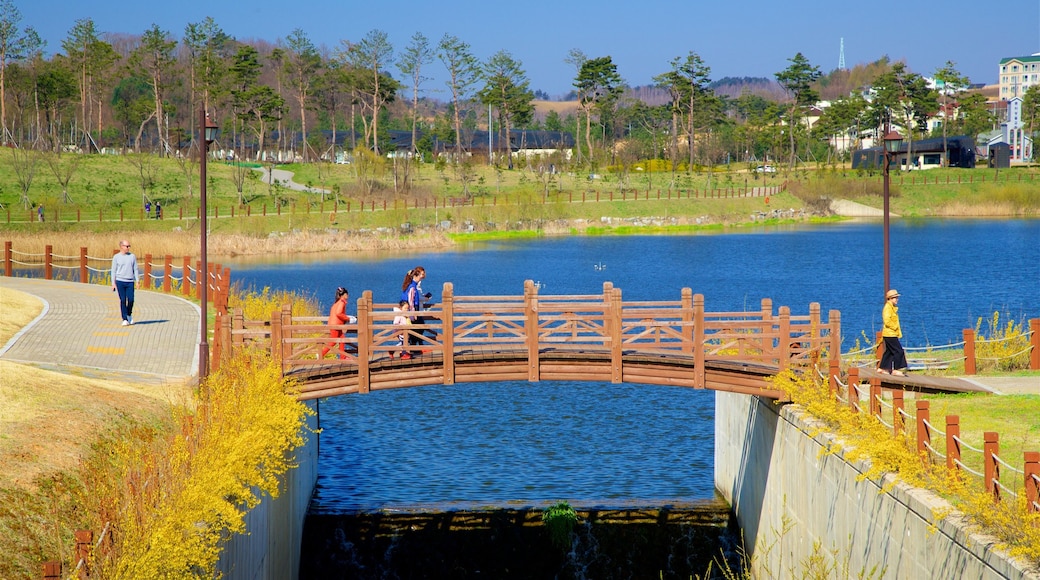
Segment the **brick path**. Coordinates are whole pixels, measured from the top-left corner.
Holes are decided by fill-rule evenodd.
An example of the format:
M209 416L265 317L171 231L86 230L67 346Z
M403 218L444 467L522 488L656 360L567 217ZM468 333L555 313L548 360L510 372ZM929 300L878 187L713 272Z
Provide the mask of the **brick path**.
M200 308L180 297L147 290L136 290L133 326L122 326L117 295L107 286L26 278L0 277L0 286L33 295L44 301L44 311L5 345L0 345L0 359L44 368L96 377L110 377L158 384L189 379L197 373Z

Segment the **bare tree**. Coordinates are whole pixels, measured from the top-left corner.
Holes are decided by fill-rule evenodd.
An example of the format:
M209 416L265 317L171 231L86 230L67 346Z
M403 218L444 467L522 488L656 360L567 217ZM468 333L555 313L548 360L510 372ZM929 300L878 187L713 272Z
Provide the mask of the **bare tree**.
M29 191L39 165L40 151L32 147L13 147L9 149L8 161L15 175L15 180L19 187L23 207L26 211L31 208L32 204L29 198Z
M449 76L447 83L452 95L455 137L455 162L457 167L462 160L462 122L460 113L462 102L468 95L469 88L479 80L479 64L476 58L471 53L470 45L451 35L446 34L438 45L438 57L448 70Z
M303 30L299 28L292 31L286 41L288 51L283 66L289 80L293 94L300 109L304 161L309 160L308 147L308 137L306 117L306 112L309 106L309 99L314 89L314 78L318 73L321 67L321 59L316 49Z
M62 189L62 202L66 204L71 203L71 198L68 191L68 186L78 169L83 156L76 153L64 153L60 144L53 151L46 153L44 157L49 168Z
M383 106L392 96L385 85L389 79L381 70L393 64L393 48L385 31L372 29L359 43L348 43L344 41L346 58L359 72L364 71L369 80L356 84L359 91L370 99L363 105L371 111L371 128L372 150L377 154L379 153L378 138L378 119Z

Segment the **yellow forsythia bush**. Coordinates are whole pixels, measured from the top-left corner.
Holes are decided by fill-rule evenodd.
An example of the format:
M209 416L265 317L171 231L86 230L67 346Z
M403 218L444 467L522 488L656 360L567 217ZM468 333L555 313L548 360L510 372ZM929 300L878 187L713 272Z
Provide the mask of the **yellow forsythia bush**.
M226 362L200 386L193 411L185 411L172 435L147 447L124 448L115 452L123 457L121 478L124 496L111 504L112 546L95 554L99 578L214 578L222 537L244 531L244 515L267 495L278 497L280 476L293 466L290 453L305 442L306 417L311 410L293 397L294 386L282 379L279 367L260 351L244 350Z

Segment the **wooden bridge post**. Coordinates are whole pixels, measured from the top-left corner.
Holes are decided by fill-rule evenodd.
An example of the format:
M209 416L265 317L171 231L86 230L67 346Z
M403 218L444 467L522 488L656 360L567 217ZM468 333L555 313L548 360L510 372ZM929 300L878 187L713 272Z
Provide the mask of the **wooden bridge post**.
M819 303L814 302L809 305L810 327L810 360L816 368L820 359L820 347L819 343L820 335L820 320L821 308Z
M80 273L79 276L79 281L82 283L89 283L88 256L86 247L80 247L79 268Z
M539 358L538 315L538 289L532 280L525 280L524 285L525 338L528 362L528 381L533 382L538 382L540 365Z
M829 339L830 337L829 354L830 358L840 361L841 355L841 315L839 310L832 310L828 312Z
M287 303L282 305L279 314L281 322L282 333L281 356L281 361L291 361L293 357L292 344L289 340L295 337L292 328L293 321L292 312L292 308L291 304Z
M946 447L947 469L956 474L960 469L959 465L961 456L959 420L959 416L949 414L946 418Z
M234 309L232 316L232 322L231 326L232 332L231 344L229 347L229 355L233 355L235 348L244 343L244 337L242 333L234 334L236 330L241 331L245 329L244 310L240 307Z
M365 394L370 392L371 385L370 356L373 332L371 314L373 306L371 290L365 290L357 303L358 379L358 393Z
M270 332L271 338L271 354L273 361L279 364L284 376L286 369L282 354L282 343L283 339L282 332L281 310L273 310L271 316Z
M778 367L780 371L787 369L790 365L791 348L792 344L790 317L790 308L787 306L781 306L779 310L779 321L778 332L779 336L778 353Z
M691 324L693 320L693 296L691 288L682 288L681 293L681 315L682 325L681 332L683 345L682 352L687 355L692 354L694 350L693 337L693 325Z
M1030 361L1030 369L1035 370L1040 370L1040 318L1032 318L1029 322L1031 336L1030 341L1031 346Z
M927 464L929 463L931 441L929 424L930 420L930 401L918 399L916 402L916 430L917 450L923 461Z
M984 462L985 486L986 491L993 495L994 501L999 502L1001 498L1001 492L1000 487L997 483L999 477L1000 467L997 460L999 456L999 434L996 432L984 432L984 444L983 448Z
M705 327L704 298L703 294L695 294L693 298L694 330L694 338L693 342L695 367L694 370L694 387L698 389L704 389L706 385L705 360Z
M1040 512L1040 479L1040 452L1024 452L1024 471L1025 485L1024 485L1027 501L1027 510L1033 512Z
M849 408L854 412L859 412L859 393L858 389L859 377L859 369L856 367L850 367L848 372L847 395Z
M45 245L44 264L45 280L53 280L53 249L52 245Z
M454 341L453 304L454 304L453 285L451 282L445 282L443 286L441 297L442 313L441 317L442 325L442 337L444 368L443 384L448 385L455 384Z
M623 381L623 335L622 312L622 292L620 288L612 288L609 318L613 321L611 327L611 359L612 383L619 383Z
M977 371L976 368L975 343L975 336L974 329L963 329L964 351L964 357L965 355L964 367L966 375L975 375Z
M893 433L897 438L903 430L904 422L903 416L904 406L904 391L901 389L894 389L890 392L892 393L893 421Z
M875 338L876 342L875 353L875 368L881 367L880 366L881 359L885 350L884 342L882 336L882 331L877 331Z

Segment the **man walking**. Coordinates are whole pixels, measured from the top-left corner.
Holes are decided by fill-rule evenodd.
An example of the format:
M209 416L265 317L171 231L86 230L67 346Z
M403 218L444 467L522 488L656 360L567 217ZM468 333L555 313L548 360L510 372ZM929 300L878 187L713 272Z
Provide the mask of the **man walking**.
M139 276L137 268L136 257L130 250L131 245L128 240L122 240L120 244L120 251L113 256L111 277L113 291L118 293L123 326L133 325L132 311L134 304L134 291Z

